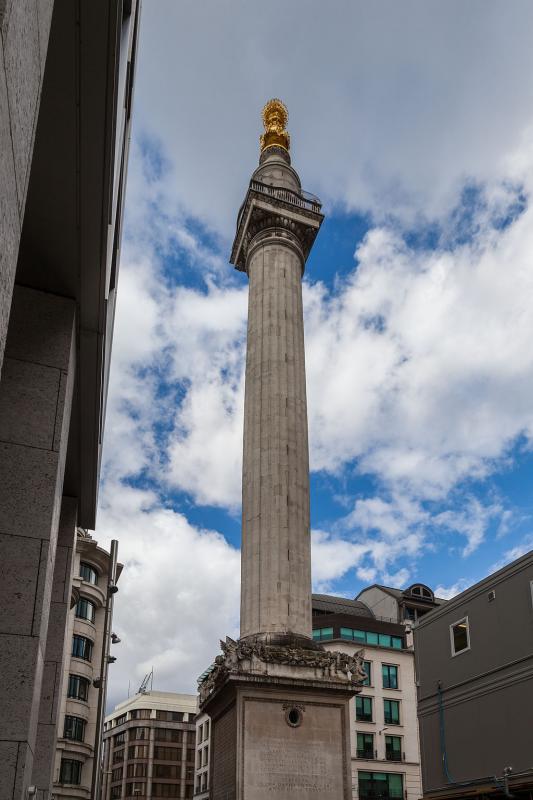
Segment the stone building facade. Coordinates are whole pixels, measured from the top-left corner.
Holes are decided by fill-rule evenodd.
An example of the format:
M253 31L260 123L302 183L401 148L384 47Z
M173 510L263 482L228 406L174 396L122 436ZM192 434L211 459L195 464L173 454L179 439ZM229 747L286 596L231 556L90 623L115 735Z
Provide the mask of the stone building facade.
M381 620L361 601L315 594L313 598L313 633L315 640L352 655L363 648L366 677L362 690L350 704L350 717L352 784L353 799L363 800L386 798L393 800L418 800L422 796L416 702L416 686L413 648L407 645L405 628L401 623Z
M124 800L128 798L143 800L162 798L193 798L196 756L196 726L197 698L193 695L148 691L136 695L119 704L105 720L104 729L103 779L102 783L101 800Z
M208 800L209 796L210 741L210 718L204 713L200 713L196 719L196 760L194 797L198 800Z
M66 627L70 604L70 576L77 525L94 530L112 333L117 286L122 219L139 20L139 0L94 0L80 3L69 0L0 0L0 664L3 678L0 693L0 787L7 800L26 800L31 786L42 798L50 798L54 764Z
M97 726L99 705L104 703L105 681L101 678L102 652L106 645L105 637L109 635L112 620L108 619L106 632L105 627L105 606L108 599L108 587L112 578L111 555L83 530L79 528L73 567L71 590L71 608L67 619L66 641L56 754L55 759L53 793L56 799L90 798L92 789L95 747L99 731ZM122 565L118 565L115 582L120 575Z

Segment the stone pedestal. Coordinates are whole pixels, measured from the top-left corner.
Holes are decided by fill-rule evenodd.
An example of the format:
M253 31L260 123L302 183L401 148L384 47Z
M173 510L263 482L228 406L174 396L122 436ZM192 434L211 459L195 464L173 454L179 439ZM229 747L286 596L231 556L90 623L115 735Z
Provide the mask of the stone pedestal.
M360 659L336 652L328 652L310 642L304 647L243 640L236 642L229 639L222 645L224 655L217 657L213 670L200 687L201 709L211 717L211 759L210 782L212 800L317 800L352 800L350 759L349 702L359 688L363 673Z

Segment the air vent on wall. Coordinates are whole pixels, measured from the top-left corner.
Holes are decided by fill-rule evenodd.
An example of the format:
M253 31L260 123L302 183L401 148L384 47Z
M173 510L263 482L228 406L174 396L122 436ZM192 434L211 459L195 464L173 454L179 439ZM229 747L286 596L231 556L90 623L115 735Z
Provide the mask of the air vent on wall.
M488 598L489 602L495 600L496 596L495 590L491 590L488 594Z

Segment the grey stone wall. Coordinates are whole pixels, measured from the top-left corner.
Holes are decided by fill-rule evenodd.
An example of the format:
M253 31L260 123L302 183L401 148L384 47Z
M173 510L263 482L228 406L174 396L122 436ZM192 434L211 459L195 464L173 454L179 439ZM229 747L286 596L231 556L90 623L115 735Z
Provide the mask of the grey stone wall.
M16 286L13 299L0 392L0 561L2 568L0 587L0 667L3 678L0 687L0 737L4 756L0 761L0 798L21 798L32 779L46 655L50 608L53 595L58 530L75 369L75 303L67 299Z
M25 204L48 41L53 5L53 0L0 0L0 240L2 244L0 248L0 369L1 373Z

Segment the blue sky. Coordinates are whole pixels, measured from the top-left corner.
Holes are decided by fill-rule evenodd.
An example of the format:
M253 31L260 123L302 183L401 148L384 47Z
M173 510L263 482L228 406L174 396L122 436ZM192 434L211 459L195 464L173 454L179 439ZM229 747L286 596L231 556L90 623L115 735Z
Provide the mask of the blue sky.
M197 676L217 653L218 639L238 628L241 450L247 279L227 263L236 216L258 157L261 107L270 96L281 96L289 107L293 162L306 189L322 197L326 218L307 264L304 287L311 472L314 586L319 590L352 596L373 580L401 586L420 580L449 597L533 546L532 476L533 394L533 214L531 203L533 152L533 58L527 37L533 14L530 3L442 2L335 2L253 3L144 0L137 81L97 539L118 538L124 568L114 624L122 640L112 678L110 703L118 702L154 665L157 688L191 692Z

